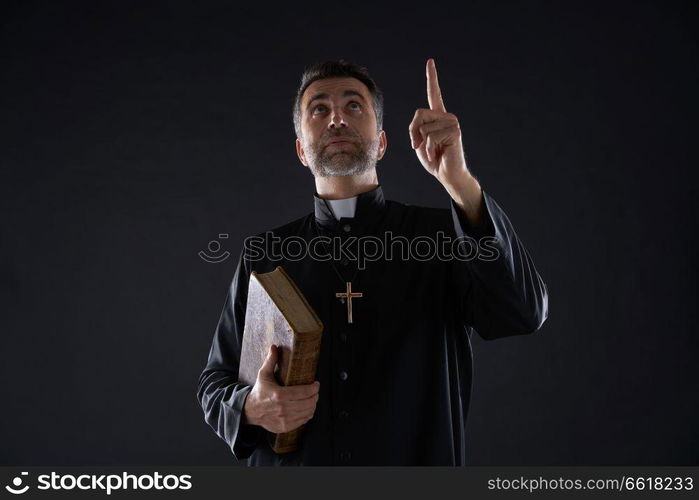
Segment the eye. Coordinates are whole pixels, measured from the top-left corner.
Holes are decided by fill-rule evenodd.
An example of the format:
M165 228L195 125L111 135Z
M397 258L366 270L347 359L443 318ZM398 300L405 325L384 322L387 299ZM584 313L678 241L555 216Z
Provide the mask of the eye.
M321 112L325 109L325 106L321 104L319 104L313 108L313 113L315 114L320 108Z
M361 105L357 102L355 101L351 101L349 104L350 107L355 106L354 108L350 108L355 110L359 110L361 109Z

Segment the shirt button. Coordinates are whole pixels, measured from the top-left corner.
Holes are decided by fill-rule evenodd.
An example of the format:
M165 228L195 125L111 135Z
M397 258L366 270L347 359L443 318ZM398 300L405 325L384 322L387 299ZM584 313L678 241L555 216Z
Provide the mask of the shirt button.
M343 225L343 229L345 232L349 232L351 229L351 228L350 224L345 224Z
M339 417L344 420L348 419L350 415L350 413L349 412L345 410L341 410L339 413Z
M340 370L339 376L342 381L346 381L348 378L348 372L344 370L342 370L341 372Z

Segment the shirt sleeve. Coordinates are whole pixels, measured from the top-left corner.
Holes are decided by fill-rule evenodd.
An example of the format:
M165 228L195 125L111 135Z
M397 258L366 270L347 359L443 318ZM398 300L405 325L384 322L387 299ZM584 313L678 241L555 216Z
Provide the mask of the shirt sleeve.
M263 427L241 423L246 399L253 386L241 384L237 381L242 342L247 298L247 289L251 270L243 249L214 334L206 365L199 379L197 397L204 413L204 420L229 446L235 458L239 460L248 458L253 452L263 435Z
M528 334L537 331L548 317L548 294L546 285L537 271L529 254L520 240L506 214L489 194L482 190L485 211L483 219L478 227L473 227L455 201L451 199L451 211L456 236L464 241L463 251L451 260L453 268L450 273L453 289L457 298L457 310L462 320L474 328L483 339L487 340L516 335Z

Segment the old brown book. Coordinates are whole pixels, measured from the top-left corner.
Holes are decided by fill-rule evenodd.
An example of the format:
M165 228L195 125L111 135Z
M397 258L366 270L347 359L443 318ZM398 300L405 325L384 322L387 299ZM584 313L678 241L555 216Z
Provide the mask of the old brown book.
M315 379L320 350L323 325L317 315L294 282L280 265L274 271L262 274L252 271L249 282L246 312L241 353L238 381L247 385L254 385L259 370L268 354L271 344L277 344L279 356L275 376L279 385L286 386L312 383ZM297 450L305 425L289 432L277 434L267 432L270 447L277 453L286 453Z

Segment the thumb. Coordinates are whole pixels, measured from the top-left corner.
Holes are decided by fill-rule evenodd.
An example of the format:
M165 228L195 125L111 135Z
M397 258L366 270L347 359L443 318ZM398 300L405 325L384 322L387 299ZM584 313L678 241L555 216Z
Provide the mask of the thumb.
M277 362L278 356L278 346L272 344L265 359L258 372L258 378L261 379L271 381L276 381L274 376L274 372L275 366Z

